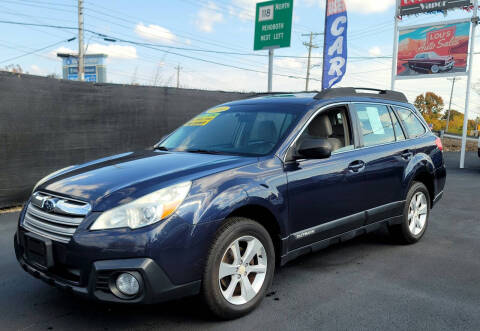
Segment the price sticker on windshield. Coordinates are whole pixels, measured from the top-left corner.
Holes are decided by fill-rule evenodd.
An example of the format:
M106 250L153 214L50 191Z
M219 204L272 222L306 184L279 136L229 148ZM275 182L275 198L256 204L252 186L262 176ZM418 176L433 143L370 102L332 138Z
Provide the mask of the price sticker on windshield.
M220 114L218 113L204 113L197 116L185 124L184 126L204 126L210 122Z
M231 108L227 106L223 106L221 107L217 107L209 110L205 113L218 113L226 111L230 109Z

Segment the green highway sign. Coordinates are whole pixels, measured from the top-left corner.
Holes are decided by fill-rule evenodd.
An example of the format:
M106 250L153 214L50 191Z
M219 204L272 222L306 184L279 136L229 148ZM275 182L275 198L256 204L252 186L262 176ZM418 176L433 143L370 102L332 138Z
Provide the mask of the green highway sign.
M254 44L254 50L260 50L274 48L289 47L291 39L292 18L293 10L293 0L277 0L258 3L256 6L255 33Z

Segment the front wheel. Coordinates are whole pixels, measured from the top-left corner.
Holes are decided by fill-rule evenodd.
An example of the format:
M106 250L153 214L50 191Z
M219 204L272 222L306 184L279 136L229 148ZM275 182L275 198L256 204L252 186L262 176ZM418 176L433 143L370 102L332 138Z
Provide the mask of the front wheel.
M441 70L440 69L438 65L433 65L431 68L431 72L433 73L437 73Z
M423 236L427 228L430 211L430 199L428 190L424 184L419 182L414 182L407 195L404 210L402 224L393 226L390 229L391 234L404 244L412 244L418 242Z
M217 316L224 319L236 318L247 314L259 305L272 281L275 267L275 253L273 244L269 234L263 226L252 220L240 217L228 218L224 224L219 230L209 252L206 265L202 284L203 296L210 310Z

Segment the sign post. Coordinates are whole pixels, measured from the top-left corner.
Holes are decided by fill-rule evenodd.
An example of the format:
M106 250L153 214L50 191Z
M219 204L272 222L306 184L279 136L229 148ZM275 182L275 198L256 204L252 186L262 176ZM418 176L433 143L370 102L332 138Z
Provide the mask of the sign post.
M470 41L468 73L467 84L467 88L465 104L464 118L463 127L461 149L460 164L460 168L463 169L465 161L466 141L468 129L468 116L470 101L471 84L473 68L476 31L476 27L478 23L478 0L474 0L474 5L472 22L471 27L471 36Z
M268 50L269 57L268 76L268 92L272 91L273 64L274 50L276 48L290 47L293 10L293 0L276 0L274 1L269 1L256 4L255 34L254 39L254 50Z
M398 33L399 15L400 1L402 0L396 0L396 4L394 22L394 43L393 50L392 63L391 84L391 90L395 90L395 79L397 72L397 65L398 43Z

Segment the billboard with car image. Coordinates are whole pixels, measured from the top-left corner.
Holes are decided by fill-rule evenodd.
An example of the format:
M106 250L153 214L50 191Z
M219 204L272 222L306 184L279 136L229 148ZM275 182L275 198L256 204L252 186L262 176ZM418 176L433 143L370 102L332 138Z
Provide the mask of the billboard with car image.
M465 75L467 71L467 65L470 30L470 21L454 21L440 24L433 24L420 26L408 27L399 30L399 35L397 59L397 79L410 78L427 75L437 76L444 75Z

